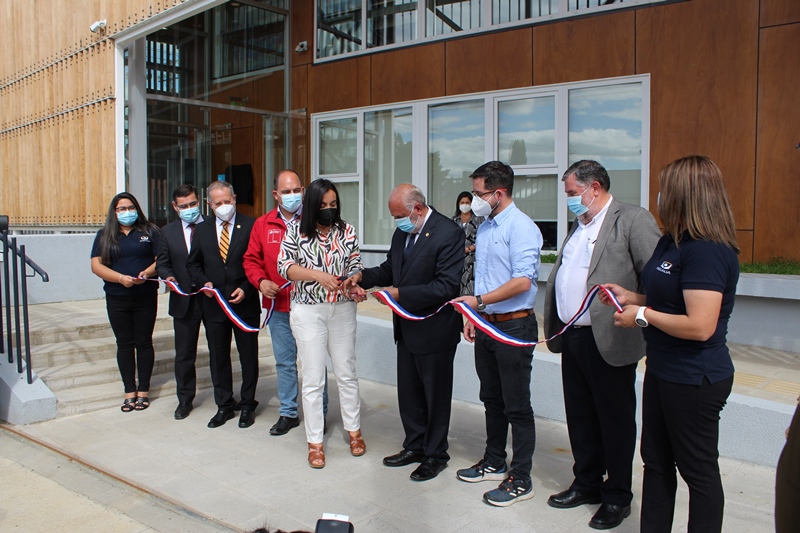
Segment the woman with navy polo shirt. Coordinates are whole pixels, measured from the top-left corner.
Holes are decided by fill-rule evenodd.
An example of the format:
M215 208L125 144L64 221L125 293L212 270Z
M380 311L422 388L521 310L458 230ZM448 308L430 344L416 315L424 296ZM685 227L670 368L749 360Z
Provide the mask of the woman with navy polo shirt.
M157 283L147 283L145 279L156 275L155 258L157 254L159 238L159 229L148 221L133 195L124 192L115 196L110 204L105 225L96 235L91 254L92 272L105 281L104 285L109 320L117 342L117 360L125 391L125 399L121 411L145 410L149 405L149 390L154 361L154 352L152 337L157 311ZM136 378L137 368L139 382L137 387Z
M641 532L671 532L677 488L676 467L689 488L689 532L717 533L722 529L724 498L718 462L719 418L732 388L734 369L726 343L727 326L733 307L739 272L734 222L720 170L710 159L702 156L689 156L670 163L659 174L660 194L658 210L665 232L641 275L642 295L612 284L608 285L625 309L615 315L615 325L623 327L642 327L647 346L646 370L643 389L641 454L644 462L644 474L641 514Z

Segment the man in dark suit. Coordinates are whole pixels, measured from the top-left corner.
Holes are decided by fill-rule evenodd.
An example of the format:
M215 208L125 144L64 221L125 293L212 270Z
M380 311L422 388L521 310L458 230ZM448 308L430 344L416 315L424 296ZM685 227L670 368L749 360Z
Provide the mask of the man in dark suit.
M193 185L185 184L174 189L172 206L180 218L162 227L156 264L159 277L177 283L183 291L188 293L196 291L187 269L187 259L193 240L196 225L204 222L200 212L197 190ZM191 412L196 391L196 372L195 368L199 330L203 315L203 306L200 294L186 297L171 291L169 303L169 313L173 318L175 345L175 358L174 367L179 404L174 413L175 420L185 419Z
M422 321L412 321L394 316L394 336L397 346L398 405L405 433L402 451L383 459L384 465L393 467L422 463L410 476L413 481L424 481L436 477L446 466L449 459L447 438L450 418L453 377L453 363L462 325L461 317L449 306L434 316ZM421 190L410 184L401 184L394 189L389 198L388 206L397 226L386 261L379 266L367 269L346 281L345 290L359 283L363 288L392 286L388 290L403 308L415 315L428 315L459 294L464 257L464 233L454 222L428 206Z
M250 326L258 327L260 312L258 292L247 279L243 265L243 259L255 219L236 212L236 198L231 183L216 180L208 188L209 204L215 215L196 227L193 244L186 266L195 285L219 289L235 313ZM214 429L234 417L233 384L230 354L231 336L235 337L242 373L239 427L246 428L254 424L254 412L258 403L255 399L258 376L258 333L249 333L237 328L210 293L206 293L208 298L204 300L204 321L209 349L211 370L215 400L218 410L207 426Z
M586 504L602 503L588 525L596 529L609 529L618 526L631 512L632 465L636 439L636 404L635 387L637 362L645 355L645 342L640 330L614 327L614 309L597 300L570 330L546 344L552 353L562 352L562 376L568 431L574 459L574 480L568 489L550 496L548 505L564 510ZM590 287L600 283L615 283L625 287L639 288L640 274L661 235L654 218L646 209L617 201L610 194L610 179L605 168L596 161L582 160L570 166L562 178L569 208L577 217L560 251L548 281L544 308L545 334L552 337L577 312Z

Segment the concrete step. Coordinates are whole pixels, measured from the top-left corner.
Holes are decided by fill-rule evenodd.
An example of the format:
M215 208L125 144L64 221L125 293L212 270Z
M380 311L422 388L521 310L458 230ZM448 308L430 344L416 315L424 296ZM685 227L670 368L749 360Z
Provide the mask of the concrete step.
M80 363L97 361L116 358L116 339L112 336L55 342L31 347L32 368L38 373L44 369L54 366L62 366ZM174 349L174 334L171 328L166 330L154 331L153 338L154 351L166 351Z
M54 366L42 370L36 373L53 392L104 383L119 382L120 378L118 366L115 358L80 363ZM174 374L174 350L156 351L153 375ZM197 353L196 368L209 367L209 352L205 344L199 344ZM272 358L273 354L271 344L262 342L259 346L259 358ZM234 344L231 349L231 355L234 366L238 360L238 352Z
M124 391L119 377L115 382L104 383L80 387L56 392L57 404L57 416L62 417L121 406L124 396ZM155 375L151 378L150 396L151 400L166 399L171 402L175 399L176 387L174 376L167 373ZM270 356L261 356L259 362L259 376L264 377L275 374L274 358ZM197 367L197 390L204 389L212 386L209 367ZM233 368L234 391L238 392L241 381L241 372L234 357Z
M115 337L108 321L93 324L86 324L72 327L66 326L49 326L42 329L38 329L30 331L30 337L31 347L35 346L100 338ZM154 331L172 330L173 326L172 318L165 314L156 319Z

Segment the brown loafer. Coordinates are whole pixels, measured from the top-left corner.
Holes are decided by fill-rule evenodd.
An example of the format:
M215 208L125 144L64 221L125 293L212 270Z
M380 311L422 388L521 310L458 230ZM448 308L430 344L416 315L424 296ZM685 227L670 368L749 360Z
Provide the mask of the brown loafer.
M325 464L325 459L323 447L323 443L316 444L308 443L308 447L309 451L308 458L309 466L312 468L319 469L324 468Z
M366 451L366 446L364 441L360 430L353 432L348 432L350 439L349 446L350 444L351 454L354 456L362 456Z

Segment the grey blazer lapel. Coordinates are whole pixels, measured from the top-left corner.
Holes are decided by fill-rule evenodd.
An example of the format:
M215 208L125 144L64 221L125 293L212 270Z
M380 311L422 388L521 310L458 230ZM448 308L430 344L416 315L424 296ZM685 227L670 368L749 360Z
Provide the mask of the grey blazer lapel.
M607 244L609 238L619 216L619 206L617 200L613 198L605 216L596 241L594 245L592 256L588 272L588 277L591 277L598 264Z

